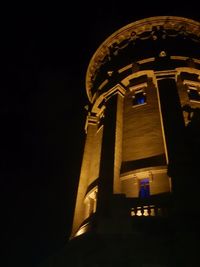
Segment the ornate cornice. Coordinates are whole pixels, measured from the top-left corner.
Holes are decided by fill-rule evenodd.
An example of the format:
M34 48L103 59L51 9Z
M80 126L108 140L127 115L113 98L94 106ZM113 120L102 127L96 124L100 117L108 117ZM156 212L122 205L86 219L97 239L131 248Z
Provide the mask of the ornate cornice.
M168 37L175 37L181 34L183 37L192 39L193 41L200 42L200 23L190 19L180 17L172 16L159 16L157 17L152 17L144 19L131 23L120 29L114 33L103 42L96 51L91 60L88 67L86 75L86 88L88 97L90 100L92 99L91 90L93 83L94 78L99 68L113 57L117 55L122 50L131 43L134 45L134 43L137 39L144 40L150 39L155 40L160 39L158 38L164 39Z

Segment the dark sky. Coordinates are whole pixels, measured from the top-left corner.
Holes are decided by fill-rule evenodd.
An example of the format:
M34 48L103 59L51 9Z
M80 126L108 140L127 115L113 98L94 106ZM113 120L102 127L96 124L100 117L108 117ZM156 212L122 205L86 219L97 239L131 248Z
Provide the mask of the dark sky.
M3 224L2 231L5 262L3 266L33 266L49 255L64 246L69 236L76 188L79 174L84 141L84 125L86 113L84 106L88 103L85 91L85 74L90 58L102 41L119 28L138 19L156 15L173 15L184 16L198 19L194 7L179 6L175 7L170 5L164 9L159 5L151 3L135 6L134 1L122 6L113 1L91 3L75 3L70 6L20 7L13 7L12 13L8 7L1 18L1 37L0 52L1 76L0 84L1 133L0 138L1 164L1 220Z

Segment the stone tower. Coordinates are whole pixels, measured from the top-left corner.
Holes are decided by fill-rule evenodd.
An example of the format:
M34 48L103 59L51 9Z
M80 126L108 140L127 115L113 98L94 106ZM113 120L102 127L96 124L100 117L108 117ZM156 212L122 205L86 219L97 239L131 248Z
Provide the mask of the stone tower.
M177 246L181 243L180 239L175 238L177 226L182 219L184 209L183 204L189 207L192 201L183 199L189 185L186 173L193 177L197 174L191 172L191 164L195 159L190 157L194 148L198 151L199 142L191 130L192 125L197 137L198 128L200 101L200 23L186 18L170 16L162 16L144 19L131 23L115 32L102 43L93 56L89 64L86 76L86 89L89 102L85 127L86 138L76 202L71 239L74 244L80 242L84 248L84 240L89 240L81 255L87 264L82 266L115 266L174 266L168 256L181 254ZM178 243L171 249L170 242L176 239ZM152 245L157 251L157 257L152 256ZM94 251L92 255L88 256L92 247ZM193 208L194 215L197 210ZM130 264L135 261L135 265Z

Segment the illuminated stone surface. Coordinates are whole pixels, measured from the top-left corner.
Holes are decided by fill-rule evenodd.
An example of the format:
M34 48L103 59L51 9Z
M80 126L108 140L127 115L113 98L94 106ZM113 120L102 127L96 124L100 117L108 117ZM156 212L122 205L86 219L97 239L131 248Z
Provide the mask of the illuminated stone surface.
M200 131L198 127L200 102L198 96L200 92L200 23L185 18L175 17L152 17L129 24L111 35L97 50L92 58L87 71L86 80L86 89L90 104L85 126L86 138L74 216L73 226L69 250L76 251L76 245L83 262L77 260L74 266L183 266L184 262L188 263L194 252L189 250L184 260L180 256L181 236L177 233L186 226L178 226L183 218L188 221L188 216L183 215L187 209L193 216L197 216L199 210L195 195L187 191L189 175L196 182L197 175L195 161L196 155L191 155L195 149L200 149L200 141L197 133ZM189 110L183 107L189 105ZM187 250L187 244L182 248ZM192 236L187 236L188 241Z

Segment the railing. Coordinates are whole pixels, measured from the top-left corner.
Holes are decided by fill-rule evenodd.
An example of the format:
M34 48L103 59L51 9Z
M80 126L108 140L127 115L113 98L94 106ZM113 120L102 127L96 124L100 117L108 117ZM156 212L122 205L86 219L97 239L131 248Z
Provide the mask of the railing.
M132 208L131 209L131 216L162 216L163 214L164 213L162 208L158 207L157 207L154 205L148 205L150 206L144 205L146 206L140 206Z
M152 196L147 199L129 199L128 201L129 205L130 215L132 217L164 217L168 215L169 215L170 205L170 195L168 194L161 194L163 195Z

